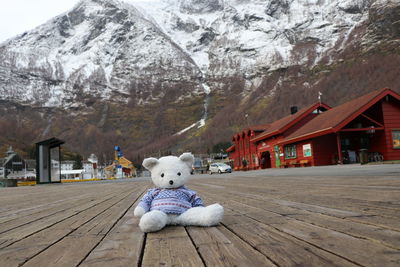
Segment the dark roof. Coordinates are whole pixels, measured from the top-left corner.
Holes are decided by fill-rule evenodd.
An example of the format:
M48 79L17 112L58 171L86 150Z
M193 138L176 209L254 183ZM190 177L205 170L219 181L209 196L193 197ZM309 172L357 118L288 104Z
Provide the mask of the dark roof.
M38 145L42 145L50 147L56 147L61 145L65 143L65 142L61 140L54 137L52 138L38 142L39 143L35 143Z
M5 165L16 156L18 155L15 153L13 153L7 156L8 157L3 158L3 163L2 161L3 166Z
M282 118L271 123L268 128L266 128L264 132L261 134L252 139L251 141L258 141L266 138L283 132L292 126L293 126L293 124L297 122L309 114L314 110L321 106L325 109L329 109L330 108L327 104L317 102L311 105L305 107L301 109L295 113Z
M383 89L377 90L365 95L328 110L319 115L285 138L281 143L289 143L289 141L298 141L313 137L322 135L330 132L332 133L338 131L351 121L384 97L389 94L396 98L400 99L399 95L391 90L384 87Z
M234 145L230 146L230 147L226 149L226 152L230 152L235 151L235 145Z

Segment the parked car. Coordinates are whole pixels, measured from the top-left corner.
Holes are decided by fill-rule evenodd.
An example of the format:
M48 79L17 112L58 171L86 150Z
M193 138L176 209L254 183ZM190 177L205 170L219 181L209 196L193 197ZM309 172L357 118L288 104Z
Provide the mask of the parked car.
M232 168L228 165L223 163L212 163L210 166L209 171L210 169L210 174L215 173L230 173L232 172Z

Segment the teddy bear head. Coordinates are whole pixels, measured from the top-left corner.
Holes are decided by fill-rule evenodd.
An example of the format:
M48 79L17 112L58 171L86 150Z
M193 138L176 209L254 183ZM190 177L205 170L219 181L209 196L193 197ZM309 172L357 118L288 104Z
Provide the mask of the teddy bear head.
M152 158L148 158L144 159L142 165L151 172L151 177L154 184L159 188L177 188L183 186L187 180L190 175L194 158L191 153L183 153L180 157L170 156L161 157L160 159Z

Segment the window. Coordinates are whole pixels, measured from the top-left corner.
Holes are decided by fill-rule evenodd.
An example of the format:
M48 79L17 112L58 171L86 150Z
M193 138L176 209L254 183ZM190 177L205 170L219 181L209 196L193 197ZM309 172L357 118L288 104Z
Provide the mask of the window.
M290 145L284 146L284 151L285 159L297 158L296 157L296 145L292 144L294 145Z
M311 148L311 144L304 144L303 147L303 156L306 157L310 157L312 155Z
M400 130L392 130L392 134L393 148L396 149L400 149Z

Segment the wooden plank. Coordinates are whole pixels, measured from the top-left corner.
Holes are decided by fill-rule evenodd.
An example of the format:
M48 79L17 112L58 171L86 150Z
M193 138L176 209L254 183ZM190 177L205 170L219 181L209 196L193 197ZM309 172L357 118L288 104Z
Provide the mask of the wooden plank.
M241 203L242 199L236 196L236 201L232 201L228 202L228 207L232 208L236 211L240 211L247 216L256 220L262 222L271 226L279 231L286 233L307 243L312 244L317 247L330 252L336 255L341 255L345 258L351 261L357 262L357 264L378 266L383 263L388 266L394 265L400 261L400 252L395 249L383 246L374 242L360 239L350 235L333 230L316 226L305 222L301 222L289 216L273 217L271 220L271 216L261 208L253 207ZM225 193L220 192L217 197L224 198L230 198L224 195ZM369 261L369 255L380 255ZM311 209L306 205L300 205L301 207ZM317 207L310 210L314 210L320 211ZM211 194L209 192L205 194Z
M66 212L70 209L79 206L87 204L94 204L90 202L97 200L94 193L90 194L86 194L82 196L78 195L75 195L72 197L58 201L57 200L57 204L52 203L48 205L35 206L35 209L31 209L27 212L14 214L14 218L5 221L0 224L0 234L4 233L10 230L41 219L45 219L46 217L53 216L59 213ZM110 192L104 192L103 195L105 197L112 195L112 191Z
M353 236L358 238L367 239L371 240L371 241L380 243L388 247L400 250L400 232L386 229L381 227L374 226L356 222L346 219L340 219L324 215L318 215L310 213L303 215L298 214L290 215L289 217L319 226L321 227L330 229Z
M247 198L246 200L241 200L239 204L243 205L244 202L255 207L259 207L267 212L261 212L257 210L252 211L253 207L249 207L246 211L247 214L256 219L261 216L261 218L269 213L267 222L272 222L271 217L276 217L271 212L292 218L302 220L302 221L344 233L352 236L371 240L372 241L380 243L391 248L400 249L400 232L373 225L357 222L356 221L359 217L346 217L347 211L326 208L308 204L288 202L278 200L273 202L275 202L283 205L279 205L266 201L255 201ZM398 221L391 223L394 224L398 224ZM287 204L289 206L282 206Z
M123 266L138 265L141 260L141 255L145 234L138 228L139 218L135 217L133 213L135 205L134 205L110 232L93 251L92 250L86 259L82 262L80 266Z
M71 185L55 184L57 185L38 186L23 188L19 187L15 188L14 195L9 195L3 196L0 200L4 205L1 209L0 214L0 218L3 219L2 217L10 217L10 215L14 215L39 208L50 206L54 203L59 203L65 200L71 199L75 196L85 195L85 189L86 185Z
M49 227L44 228L37 232L16 242L9 246L0 250L0 258L2 258L5 265L17 265L25 262L37 255L61 240L66 236L70 234L81 226L91 221L99 214L105 211L123 199L129 194L138 196L143 192L145 187L130 189L133 191L121 196L121 192L116 192L115 197L107 201L104 201L71 217L57 223Z
M241 223L227 226L229 229L275 263L280 266L354 266L356 265L349 261L320 249L307 243L275 230L275 229L266 225L243 216L243 218L246 222L245 224Z
M335 209L321 206L295 202L291 201L283 200L279 199L276 199L271 201L279 205L291 207L301 210L303 210L317 213L324 214L340 218L343 218L353 216L360 216L363 214L350 211L339 209Z
M168 226L161 231L154 233L148 233L147 235L142 264L141 266L191 266L196 267L201 266L205 266L186 232L184 227L180 226Z
M373 225L396 231L400 230L400 220L397 218L399 213L396 209L392 209L388 212L376 209L372 213L370 209L361 209L362 204L358 203L357 204L358 209L353 207L345 210L342 206L349 207L345 204L333 204L337 202L342 203L340 196L335 199L329 199L331 207L302 203L268 197L256 194L251 194L245 190L237 191L234 188L235 192L229 192L231 198L238 198L235 196L246 196L246 198L242 198L240 201L244 203L250 203L256 201L263 201L264 204L262 204L265 208L270 207L280 211L278 213L284 214L280 212L287 207L288 211L292 210L295 213L303 212L304 210L323 214L340 218L352 217L350 220L361 223ZM305 202L310 198L310 195L315 198L315 194L311 194L305 191L304 192L304 196L298 196L297 199L300 199ZM382 214L390 214L391 216L386 216ZM274 206L271 202L278 204ZM213 188L207 190L213 190ZM263 186L260 185L259 188Z
M64 266L77 266L93 249L104 237L108 233L111 228L133 204L138 197L138 195L129 194L109 208L98 214L89 221L67 235L63 239L49 247L46 250L30 259L25 264L32 266L53 266L57 265Z
M399 217L400 203L399 180L394 178L348 177L258 177L255 171L253 177L216 176L210 179L203 178L190 181L188 187L197 191L207 205L219 201L225 208L225 215L222 226L207 228L193 227L168 227L157 233L143 234L138 227L138 219L133 216L133 194L137 197L149 182L124 183L32 187L38 189L8 190L0 198L6 204L0 208L0 225L12 226L9 217L16 222L20 232L4 228L7 232L0 236L0 246L8 246L0 250L1 263L6 266L24 264L30 266L47 265L94 265L98 266L157 265L163 264L167 265L218 266L238 265L247 266L262 266L275 263L280 266L304 265L309 266L349 266L357 265L376 266L399 266ZM52 203L46 206L44 201L29 202L47 193ZM83 210L85 199L92 199L95 204ZM102 202L105 192L114 197L110 200ZM12 238L11 246L4 238L5 234ZM49 221L55 223L44 228ZM58 189L61 197L57 199ZM63 204L62 199L70 201ZM79 211L76 215L70 211ZM22 202L16 203L20 197Z
M113 201L111 200L120 196L114 193L113 195L100 198L95 200L73 208L61 213L54 214L54 216L46 217L29 223L1 234L0 239L2 241L7 240L7 242L2 242L0 248L7 246L11 244L32 234L47 228L71 217L73 221L75 216L95 206L108 201ZM125 194L126 192L120 192Z
M372 242L354 237L346 234L298 221L288 219L286 223L273 224L273 226L281 231L289 234L295 237L305 241L318 247L344 257L365 266L399 266L400 262L400 251L386 247L378 243Z
M89 202L98 198L98 192L101 192L102 195L106 195L114 192L118 188L125 190L122 185L118 184L117 185L111 184L104 186L104 184L87 184L75 183L77 184L65 185L61 184L30 187L30 190L36 193L28 193L31 191L24 190L27 188L17 188L20 189L25 189L20 191L16 190L15 194L12 197L12 202L10 203L8 198L4 199L4 207L8 207L8 211L0 213L0 229L7 229L7 224L15 226L19 224L20 225L33 220L35 218L41 218L52 212L52 209L57 212L57 207L65 207L72 206L74 201L85 198ZM25 198L25 202L20 200ZM47 209L50 213L45 213Z
M204 260L207 266L277 266L262 254L221 225L216 227L188 227L187 230L197 249Z
M278 214L264 214L263 210L243 204L237 201L228 201L225 205L225 209L236 215L240 219L235 223L225 224L225 218L223 224L242 239L249 243L253 247L277 264L286 266L297 265L323 266L327 265L340 266L355 266L352 262L337 256L322 249L309 244L309 243L277 230L273 227L267 225L270 224L279 223L286 220L285 217ZM215 194L198 191L199 195L203 194L210 196L214 195L215 200L224 199L229 199L222 192ZM252 217L256 217L255 221ZM290 254L285 252L290 251Z

